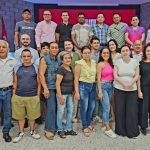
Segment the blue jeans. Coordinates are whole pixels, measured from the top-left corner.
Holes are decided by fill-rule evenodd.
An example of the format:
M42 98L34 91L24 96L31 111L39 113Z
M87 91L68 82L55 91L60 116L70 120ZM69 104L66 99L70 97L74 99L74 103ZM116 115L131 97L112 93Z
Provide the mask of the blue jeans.
M56 95L57 99L57 125L58 131L62 131L64 130L63 127L62 123L63 119L64 110L66 107L66 126L65 131L71 131L72 129L72 121L73 105L73 98L71 94L69 95L63 95L63 97L65 100L65 104L61 105L59 101L58 95Z
M102 81L101 84L103 96L103 100L101 101L102 107L102 117L105 124L108 124L109 122L110 107L110 102L112 95L113 87L112 82L110 82Z
M9 133L9 132L11 128L11 104L12 90L10 87L8 90L0 90L0 113L2 108L3 109L3 113L4 117L3 120L4 118L3 123L4 121L3 126L3 131L1 132L5 133Z
M96 84L94 83L79 82L79 86L80 98L80 111L82 123L83 129L87 128L90 124L91 122L92 116L95 106L95 100Z
M101 104L100 100L96 98L95 102L95 106L93 114L92 118L93 117L100 116L101 114L100 115L101 108Z
M47 100L47 107L46 111L45 126L45 131L51 132L54 133L56 132L56 118L57 114L56 109L56 90L52 89L50 91L49 89L50 95L50 96Z

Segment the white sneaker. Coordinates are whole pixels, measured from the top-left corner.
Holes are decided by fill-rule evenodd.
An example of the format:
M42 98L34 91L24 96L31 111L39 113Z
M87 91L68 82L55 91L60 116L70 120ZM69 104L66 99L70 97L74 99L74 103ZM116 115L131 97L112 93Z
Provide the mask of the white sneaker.
M23 137L24 136L24 132L19 132L17 136L13 139L13 143L18 143Z
M37 131L34 130L32 131L30 131L30 133L32 137L32 138L36 139L40 139L40 135L35 132Z
M106 130L105 133L106 135L112 138L116 138L116 134L110 129L111 130Z

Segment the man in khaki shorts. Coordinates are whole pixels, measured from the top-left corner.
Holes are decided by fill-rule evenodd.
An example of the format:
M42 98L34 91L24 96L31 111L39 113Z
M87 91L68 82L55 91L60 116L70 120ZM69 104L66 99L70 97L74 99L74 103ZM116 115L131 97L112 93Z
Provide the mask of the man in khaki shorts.
M18 120L19 129L19 133L13 141L15 143L19 142L23 137L24 135L24 128L25 118L27 117L29 121L30 128L30 132L31 136L35 139L39 139L41 137L35 131L35 119L39 117L40 115L40 98L39 100L40 92L40 84L38 80L37 70L38 70L36 66L32 64L31 59L32 61L32 56L30 50L26 49L24 49L21 54L21 58L23 62L22 64L16 67L15 68L14 82L13 87L12 108L12 117L17 120Z

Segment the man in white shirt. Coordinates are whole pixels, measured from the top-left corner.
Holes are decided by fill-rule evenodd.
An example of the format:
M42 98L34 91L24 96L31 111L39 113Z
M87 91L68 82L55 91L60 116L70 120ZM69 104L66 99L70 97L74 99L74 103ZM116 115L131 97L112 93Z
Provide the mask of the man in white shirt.
M73 26L71 34L73 43L74 43L75 47L75 51L79 51L80 53L81 48L84 46L88 46L90 44L90 40L92 37L93 33L90 25L86 24L85 21L85 14L83 13L79 13L78 16L78 23Z
M3 139L4 137L5 142L11 142L12 139L11 138L9 134L9 132L11 128L11 100L13 87L12 89L13 81L14 66L16 65L16 60L12 57L8 56L9 49L9 45L6 41L2 40L0 40L0 113L3 108L3 116L4 114L3 123L3 131L2 129L3 135Z

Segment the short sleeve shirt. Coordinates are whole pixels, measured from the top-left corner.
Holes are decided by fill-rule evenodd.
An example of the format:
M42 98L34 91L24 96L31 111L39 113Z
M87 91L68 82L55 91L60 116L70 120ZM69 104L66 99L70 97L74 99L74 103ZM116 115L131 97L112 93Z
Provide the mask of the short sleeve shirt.
M87 24L81 25L79 23L73 26L71 34L74 35L75 33L76 37L76 40L79 46L80 44L81 48L83 46L85 46L89 44L90 36L94 35L93 34L92 30L90 25ZM75 50L79 50L76 48L75 46Z
M37 66L32 64L31 66L24 66L23 64L19 66L17 66L15 67L15 71L17 78L17 84L16 95L21 96L36 96L37 94L38 85L37 80Z
M115 39L117 41L119 49L120 48L125 44L125 31L127 27L127 24L125 23L120 22L119 24L111 24L113 25L109 26L108 31L108 38L111 39Z
M30 36L31 40L31 45L30 43L31 47L35 47L35 33L36 23L32 22L27 23L23 21L19 21L21 22L17 22L15 28L15 32L19 32L19 40L22 34L28 34Z
M60 66L57 71L57 74L64 76L63 77L62 81L60 85L61 89L61 93L64 95L71 94L73 94L74 88L74 77L72 69L71 70L71 71L66 70L63 66Z
M6 59L0 59L0 88L4 88L10 86L14 85L13 84L13 79L14 67L15 67L17 63L17 59L16 61L13 57L8 56Z
M74 25L70 24L66 25L67 24L62 23L60 24L56 27L56 31L54 32L59 33L60 37L59 38L59 47L64 48L64 42L67 38L71 39L71 34L72 26Z
M127 27L126 30L127 34L128 32L128 37L130 40L130 41L134 43L136 40L140 40L142 37L143 32L144 34L144 28L142 27L138 27L135 31L131 25L130 27Z
M114 65L117 67L118 73L118 75L121 80L127 82L125 83L130 83L134 77L136 72L136 69L139 65L138 61L132 58L131 58L129 63L125 63L122 58L120 59L118 59L117 62L116 60ZM117 89L125 91L133 91L137 90L137 86L136 81L133 85L133 88L131 89L124 89L123 87L118 81L114 80L114 87Z

